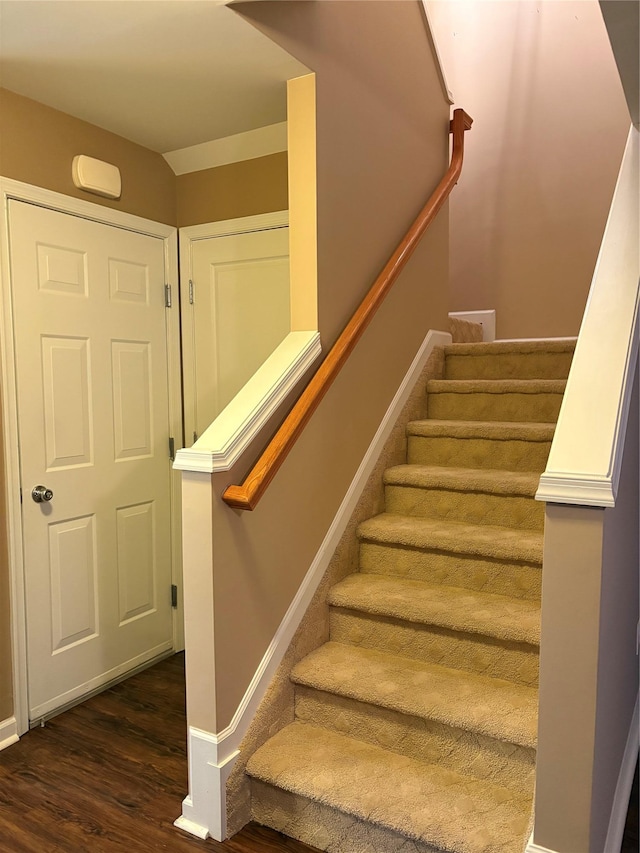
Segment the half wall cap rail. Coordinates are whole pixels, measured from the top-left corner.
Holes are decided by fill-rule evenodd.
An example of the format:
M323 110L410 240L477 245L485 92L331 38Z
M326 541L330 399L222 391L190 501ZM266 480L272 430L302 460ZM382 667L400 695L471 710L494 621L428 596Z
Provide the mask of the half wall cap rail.
M404 237L332 348L241 486L231 484L222 495L223 499L230 507L246 510L254 509L308 421L331 385L418 244L422 236L441 208L459 179L462 167L465 131L470 129L473 121L462 109L455 109L449 130L453 135L452 157L448 170Z

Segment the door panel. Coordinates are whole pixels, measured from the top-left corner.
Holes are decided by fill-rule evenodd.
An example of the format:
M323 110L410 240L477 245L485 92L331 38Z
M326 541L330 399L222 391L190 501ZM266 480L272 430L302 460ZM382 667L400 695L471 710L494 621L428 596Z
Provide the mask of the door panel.
M31 720L40 717L168 649L172 646L171 587L170 462L168 455L169 412L164 294L164 251L163 240L12 200L9 215L16 354L27 618L29 704ZM33 503L30 489L42 483L55 493L51 503Z
M192 320L194 342L195 432L199 435L205 430L290 332L290 307L288 227L278 227L263 230L194 240L191 245L191 259L194 296Z

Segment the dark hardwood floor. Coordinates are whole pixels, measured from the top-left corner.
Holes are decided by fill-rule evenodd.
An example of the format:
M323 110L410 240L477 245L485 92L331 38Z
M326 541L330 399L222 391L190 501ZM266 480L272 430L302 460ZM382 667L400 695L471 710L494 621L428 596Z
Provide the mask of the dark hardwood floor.
M0 754L0 853L148 853L154 851L228 853L314 853L312 848L252 823L228 842L199 841L172 826L187 788L186 739L183 655L177 655L52 719L45 727L32 730L17 743ZM637 768L621 853L638 853L638 773Z
M5 853L146 853L153 851L228 853L313 853L312 848L254 824L224 843L198 840L174 827L171 822L180 814L181 802L187 791L186 735L183 655L176 655L47 722L45 727L32 730L17 743L0 753L0 852Z

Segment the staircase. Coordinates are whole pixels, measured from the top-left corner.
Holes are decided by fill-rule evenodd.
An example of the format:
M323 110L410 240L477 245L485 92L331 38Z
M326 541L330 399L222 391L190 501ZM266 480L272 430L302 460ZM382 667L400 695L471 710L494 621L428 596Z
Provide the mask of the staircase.
M386 512L360 525L360 570L330 589L330 641L303 659L291 672L295 687L295 721L266 742L248 761L254 819L320 849L342 853L522 853L532 806L537 722L537 683L544 506L533 498L547 457L575 344L570 341L456 344L445 349L445 378L428 383L428 419L408 424L408 463L388 469L384 475Z

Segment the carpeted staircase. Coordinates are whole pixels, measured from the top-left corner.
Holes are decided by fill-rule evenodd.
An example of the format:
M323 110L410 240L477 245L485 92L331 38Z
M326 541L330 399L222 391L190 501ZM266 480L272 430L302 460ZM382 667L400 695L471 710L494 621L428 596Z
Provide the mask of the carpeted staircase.
M540 473L544 469L573 352L573 341L459 344L445 348L445 378L428 383L428 419L408 424L408 463L385 471L386 512L360 525L360 571L330 589L331 639L294 667L296 720L265 743L248 761L254 819L320 849L342 853L522 853L532 805L535 760L543 505L534 500Z

